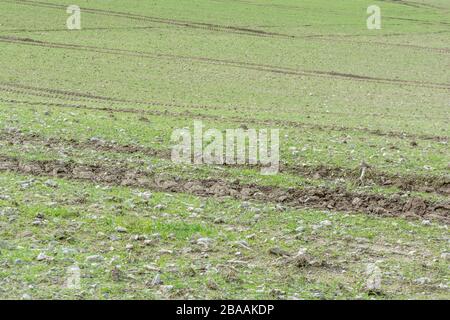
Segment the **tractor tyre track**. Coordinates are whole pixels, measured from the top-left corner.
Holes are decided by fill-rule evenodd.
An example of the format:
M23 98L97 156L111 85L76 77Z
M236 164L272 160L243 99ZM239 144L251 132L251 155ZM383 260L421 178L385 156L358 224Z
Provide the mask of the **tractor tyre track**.
M230 107L223 106L201 105L196 105L176 103L169 103L153 100L149 100L145 101L141 100L133 100L107 97L103 96L98 96L87 93L69 91L57 89L35 87L5 82L0 82L0 91L11 93L15 93L23 95L27 95L74 101L81 101L92 102L105 101L112 104L136 104L148 106L151 105L165 107L170 107L194 109L223 110L222 109L227 107L228 111ZM386 115L380 113L354 113L323 111L314 111L314 114L336 115L341 116L374 117L382 117ZM409 120L413 118L442 120L442 116L433 117L428 115L416 115L418 116L410 115L406 116L400 115L389 115L390 118L405 118ZM272 108L262 107L257 109L260 111L272 111ZM236 106L231 108L237 110Z
M450 90L450 84L446 83L438 83L415 80L411 80L384 78L333 71L309 70L300 70L293 68L246 62L232 60L190 56L186 56L165 54L155 54L146 52L122 49L106 48L91 46L49 42L36 40L28 38L22 38L7 36L0 36L0 42L51 48L75 50L109 54L130 56L157 59L163 58L193 61L240 68L291 76L309 76L343 80L369 82L403 86L424 87L428 88Z
M162 111L156 110L151 110L128 108L94 107L82 104L73 104L37 101L38 102L9 99L0 98L0 102L11 103L17 105L40 106L51 106L65 108L81 109L95 111L99 111L113 113L122 113L145 114L156 116L163 116L186 117L202 119L214 121L228 121L239 124L251 124L269 126L277 126L287 128L308 128L314 130L325 131L329 130L333 131L344 132L352 131L365 133L378 136L404 139L421 140L427 140L439 142L448 142L448 136L422 135L415 135L402 132L388 131L383 131L376 129L372 129L356 127L347 127L331 125L321 125L296 122L297 121L277 120L272 119L270 120L246 119L238 117L226 117L197 113L193 113L188 111L178 112L171 112L167 110Z
M285 34L270 32L262 30L242 27L209 23L183 20L170 19L123 12L108 10L81 7L81 10L85 13L87 13L108 16L125 18L133 20L144 21L180 27L184 27L196 29L201 29L210 31L246 35L252 36L286 38L286 39L293 38L293 36ZM66 10L67 6L53 3L34 1L20 0L10 1L6 0L6 2L37 7L42 7L61 10Z
M5 171L38 176L46 176L97 183L149 189L160 192L186 193L204 197L214 197L218 198L229 197L239 200L252 200L267 203L276 203L295 208L312 208L346 212L363 213L380 216L402 216L420 219L434 219L446 223L450 222L450 202L435 203L415 197L405 199L398 195L388 197L381 195L354 193L341 189L333 189L314 187L301 189L293 188L289 189L255 185L256 184L241 185L239 181L231 182L219 179L185 180L164 175L156 175L142 170L132 169L125 166L107 166L99 164L85 164L53 160L33 161L24 162L17 158L0 155L0 171Z
M26 134L16 130L4 130L0 132L1 140L13 145L33 144L34 145L39 144L49 148L58 150L69 147L80 150L90 150L104 152L110 152L130 154L140 153L144 155L161 159L170 160L171 154L171 149L155 149L148 147L132 144L122 145L105 141L97 140L81 141L73 139L55 138L56 137L46 138L36 133ZM381 172L374 169L371 169L366 172L365 184L376 184L382 186L394 186L404 191L412 191L450 195L450 176L444 176L404 175ZM280 173L286 173L312 179L323 179L327 180L342 179L353 181L359 183L360 170L340 167L332 167L323 165L315 166L304 166L285 164L281 164L280 169ZM249 165L224 165L225 167L246 168L252 168L259 169L261 166Z

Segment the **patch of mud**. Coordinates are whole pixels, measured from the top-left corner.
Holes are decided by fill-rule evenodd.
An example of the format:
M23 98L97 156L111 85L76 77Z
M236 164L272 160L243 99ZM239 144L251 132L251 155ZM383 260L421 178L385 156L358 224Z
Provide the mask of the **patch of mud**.
M404 191L412 191L430 193L436 193L444 195L450 195L450 175L444 176L408 175L392 174L378 171L372 168L369 168L365 175L364 184L369 185L375 184L381 186L392 186ZM338 167L331 167L322 165L313 167L309 166L282 166L280 171L298 175L320 179L336 179L340 178L345 179L349 179L353 181L358 181L361 173L359 168L353 169Z
M414 218L421 218L434 219L449 223L450 203L435 203L418 198L395 195L388 197L381 195L358 193L352 193L345 190L314 187L301 189L293 188L278 188L267 186L259 186L254 184L242 185L238 181L230 182L218 179L200 180L185 180L164 175L156 175L140 170L130 169L124 166L105 166L98 164L82 164L73 162L53 161L38 161L24 162L16 158L4 156L0 156L0 170L40 176L46 176L89 181L96 183L147 188L155 191L168 192L187 193L205 197L230 197L241 200L251 200L263 202L278 203L295 208L312 208L350 212L360 212L380 216L404 216Z
M69 147L77 149L86 149L105 152L128 153L138 153L167 160L170 159L171 153L170 149L165 150L161 149L154 149L149 147L132 144L122 145L101 140L95 140L81 141L73 139L51 138L45 138L36 133L30 134L25 134L18 131L9 131L5 130L0 132L0 139L9 143L17 145L26 143L41 144L49 148L59 149ZM444 195L450 195L450 176L396 175L377 171L371 168L365 174L364 183L369 185L374 184L382 186L393 186L404 191L414 191L430 193L436 193ZM288 173L293 175L317 179L333 180L340 178L357 182L360 176L360 170L340 167L331 167L323 165L319 166L300 166L283 164L280 168L280 173ZM260 168L256 166L234 165L226 165L231 167L244 168L252 167L257 169Z

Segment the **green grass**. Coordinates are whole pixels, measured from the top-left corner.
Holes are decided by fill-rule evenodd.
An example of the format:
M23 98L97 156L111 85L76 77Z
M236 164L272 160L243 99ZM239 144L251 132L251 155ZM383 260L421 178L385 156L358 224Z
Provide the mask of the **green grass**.
M138 153L97 151L90 148L74 148L67 140L85 142L94 137L121 145L134 145L167 152L172 147L170 137L175 128L192 128L194 119L201 119L207 128L223 130L243 127L280 129L280 161L287 166L327 167L357 170L363 160L377 171L391 175L443 178L449 177L449 115L450 7L446 0L409 1L241 0L77 1L82 10L82 31L66 30L66 1L48 0L49 7L30 2L0 0L0 134L8 133L11 138L0 142L0 155L18 157L21 161L56 160L147 170L151 163L153 173L188 179L214 178L248 184L300 189L308 186L345 187L347 191L448 201L448 194L425 191L405 192L396 187L374 184L360 185L355 178L326 178L282 172L274 176L262 176L256 168L238 167L175 165L170 159ZM154 299L158 298L257 299L449 299L448 230L445 223L370 216L357 212L347 213L324 210L280 208L273 203L251 200L249 205L229 198L202 198L189 194L156 192L125 187L51 178L58 183L56 188L45 185L46 177L20 175L0 170L0 298L68 299ZM268 252L276 246L294 254L304 247L316 263L303 268ZM381 293L372 296L365 288L367 263L377 263L383 274ZM381 6L382 30L366 30L367 7L374 4ZM64 288L68 267L75 265L81 268L81 289ZM17 144L18 131L28 135L39 134L38 140ZM241 29L258 30L284 36L261 36ZM163 286L151 286L152 279L160 272ZM62 139L58 146L48 147L46 138ZM88 256L102 255L102 262L87 262ZM108 15L94 9L132 14ZM207 245L196 243L200 237L210 239ZM40 252L53 259L37 261ZM141 192L153 192L148 200ZM320 226L327 219L331 226ZM126 234L116 231L126 227ZM211 30L205 24L217 25Z
M43 185L45 178L38 178L30 188L21 191L19 183L31 177L11 174L1 174L2 194L11 196L10 200L2 200L1 231L3 242L1 253L3 281L1 298L19 298L26 293L35 298L149 298L153 297L238 298L277 298L271 294L274 289L281 290L286 297L315 298L314 293L320 292L322 297L343 299L368 296L364 289L365 264L377 261L383 272L383 295L377 298L430 298L423 292L426 286L433 298L446 297L446 291L437 287L448 282L448 270L440 255L448 249L442 226L436 224L425 226L400 219L370 217L359 214L352 215L310 210L290 210L278 213L273 207L254 204L250 208L260 208L259 218L255 218L254 210L241 209L240 202L209 200L181 194L167 194L155 193L148 201L139 196L138 191L120 187L108 188L56 179L58 186L56 190ZM281 261L267 252L272 247L280 247L292 253L304 247L317 259L327 263L327 267L309 267L302 269ZM81 268L82 287L80 291L62 288L67 267L75 264ZM161 269L162 278L166 285L174 285L174 290L169 292L145 284L157 273L145 267L149 264ZM150 245L144 245L142 241L132 240L134 235L145 235L150 239L160 239ZM86 257L97 254L105 258L105 263L93 264L86 262ZM213 244L207 249L196 244L194 240L202 237L210 238ZM114 266L120 266L124 279L113 280L110 274ZM48 262L35 260L40 251L54 258ZM423 276L429 277L431 282L425 286L413 282ZM40 212L45 222L36 226L31 223ZM207 288L208 279L212 279L219 285L217 290ZM232 260L241 260L247 264L229 267ZM317 227L324 219L332 222L330 227ZM249 249L241 248L236 242L246 240ZM126 227L127 233L117 233L117 227ZM4 215L7 208L13 208L14 214ZM212 223L219 217L223 218L223 224ZM190 207L199 209L199 214L193 214ZM155 209L156 204L164 205L163 210ZM295 230L300 226L304 227L300 235ZM127 249L127 244L133 244L133 249ZM206 266L206 273L199 271ZM173 253L161 252L172 249Z

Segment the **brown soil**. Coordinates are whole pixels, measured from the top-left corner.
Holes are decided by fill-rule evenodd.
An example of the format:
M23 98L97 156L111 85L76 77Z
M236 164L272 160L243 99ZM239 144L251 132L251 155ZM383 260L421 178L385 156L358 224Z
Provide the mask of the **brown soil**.
M104 141L78 141L73 139L49 138L44 138L37 134L26 134L15 131L11 132L4 131L0 133L0 139L11 144L19 145L27 143L42 144L47 147L60 149L68 146L78 149L88 149L98 151L122 153L139 153L153 157L164 159L170 159L170 150L158 150L142 146L129 144L127 145L121 145ZM450 176L399 175L381 172L371 168L367 172L364 181L365 184L376 184L382 186L394 186L404 191L415 191L440 194L445 195L450 195ZM338 167L318 166L303 166L289 165L283 164L280 169L280 173L287 173L314 179L323 179L330 180L339 178L359 182L360 171L358 168L354 169ZM257 168L257 166L246 166ZM243 166L232 166L235 167L245 167Z
M80 164L72 162L54 161L38 161L24 162L16 158L0 156L0 171L10 171L18 173L89 181L96 183L147 188L156 191L186 193L207 197L230 197L241 200L250 200L283 204L289 207L304 208L316 208L336 211L359 212L380 216L401 216L434 219L448 223L450 219L450 202L434 203L418 198L402 198L399 194L388 197L381 195L358 193L353 193L340 189L333 189L314 187L302 189L292 188L288 189L254 185L241 185L238 181L230 182L218 179L200 180L185 180L174 178L164 175L153 175L143 171L135 170L120 166L109 166Z

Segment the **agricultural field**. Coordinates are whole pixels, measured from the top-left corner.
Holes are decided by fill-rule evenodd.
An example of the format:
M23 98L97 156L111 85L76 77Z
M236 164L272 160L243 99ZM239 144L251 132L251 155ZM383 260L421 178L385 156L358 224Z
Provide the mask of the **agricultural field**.
M450 2L446 0L270 0L156 0L62 1L0 0L0 299L450 299L450 147ZM218 164L173 162L173 134L178 128L194 132L195 121L224 134L229 130L279 130L279 166L276 174L262 174L262 163ZM368 29L368 7L375 5L381 9L381 29ZM68 6L78 5L81 29L68 29Z

